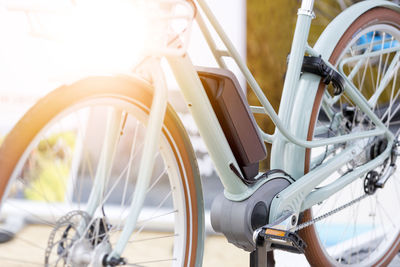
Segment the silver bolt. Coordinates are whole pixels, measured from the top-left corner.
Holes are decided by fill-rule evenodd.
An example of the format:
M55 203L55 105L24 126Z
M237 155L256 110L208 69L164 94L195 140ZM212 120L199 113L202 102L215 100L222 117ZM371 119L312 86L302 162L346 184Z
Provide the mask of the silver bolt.
M291 219L292 226L294 226L296 224L297 220L296 216L294 214Z

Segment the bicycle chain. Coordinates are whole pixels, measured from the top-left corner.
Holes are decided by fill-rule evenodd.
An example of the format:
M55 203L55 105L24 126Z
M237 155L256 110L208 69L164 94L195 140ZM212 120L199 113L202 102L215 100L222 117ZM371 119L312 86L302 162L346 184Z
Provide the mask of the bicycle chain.
M297 227L292 228L293 230L293 232L295 232L299 231L316 223L317 222L322 220L346 208L360 201L370 195L367 194L365 194L341 206L318 217L306 222L296 226ZM400 142L396 141L395 145L398 147L400 147ZM396 137L400 135L400 131L395 138L397 139L399 138ZM368 146L372 144L372 142L368 145L366 146ZM400 155L400 152L396 152L399 153Z
M348 207L360 201L368 196L369 196L369 194L365 194L341 206L318 217L306 222L296 226L292 232L296 232L312 225L319 221L324 219ZM400 147L400 142L396 141L394 146ZM398 156L400 152L395 151L395 155ZM396 140L400 133L400 131L396 136Z
M294 232L296 232L312 225L319 221L324 219L346 208L360 201L370 195L366 194L365 194L337 208L322 215L311 220L296 226L293 231Z

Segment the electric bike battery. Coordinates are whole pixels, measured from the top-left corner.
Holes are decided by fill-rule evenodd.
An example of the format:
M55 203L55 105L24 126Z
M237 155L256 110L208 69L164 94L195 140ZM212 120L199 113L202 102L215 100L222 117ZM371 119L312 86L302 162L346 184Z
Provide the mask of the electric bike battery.
M243 175L246 180L251 180L258 174L260 161L265 158L267 154L264 143L259 133L256 122L250 109L244 94L236 77L231 71L225 69L202 67L196 67L197 72L225 135L239 166Z

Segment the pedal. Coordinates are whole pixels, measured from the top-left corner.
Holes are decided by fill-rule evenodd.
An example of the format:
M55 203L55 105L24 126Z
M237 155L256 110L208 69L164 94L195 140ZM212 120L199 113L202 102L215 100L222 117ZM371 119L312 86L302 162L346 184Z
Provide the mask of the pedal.
M266 227L261 227L257 234L256 240L257 246L262 244L262 243L266 242L269 247L273 249L278 249L294 253L300 254L304 253L304 251L307 246L305 242L300 237L297 233L293 232L287 231Z

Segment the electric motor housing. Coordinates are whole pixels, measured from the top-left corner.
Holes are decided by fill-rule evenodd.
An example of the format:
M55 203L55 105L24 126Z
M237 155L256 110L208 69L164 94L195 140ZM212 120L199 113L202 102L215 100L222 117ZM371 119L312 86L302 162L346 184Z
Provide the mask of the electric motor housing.
M228 241L238 247L250 252L255 250L256 246L253 240L253 234L254 230L269 223L269 213L270 205L274 197L285 188L291 184L287 178L274 178L264 184L252 195L248 199L238 202L233 201L226 199L223 193L219 194L214 200L211 209L211 222L213 229L217 232L224 234Z

